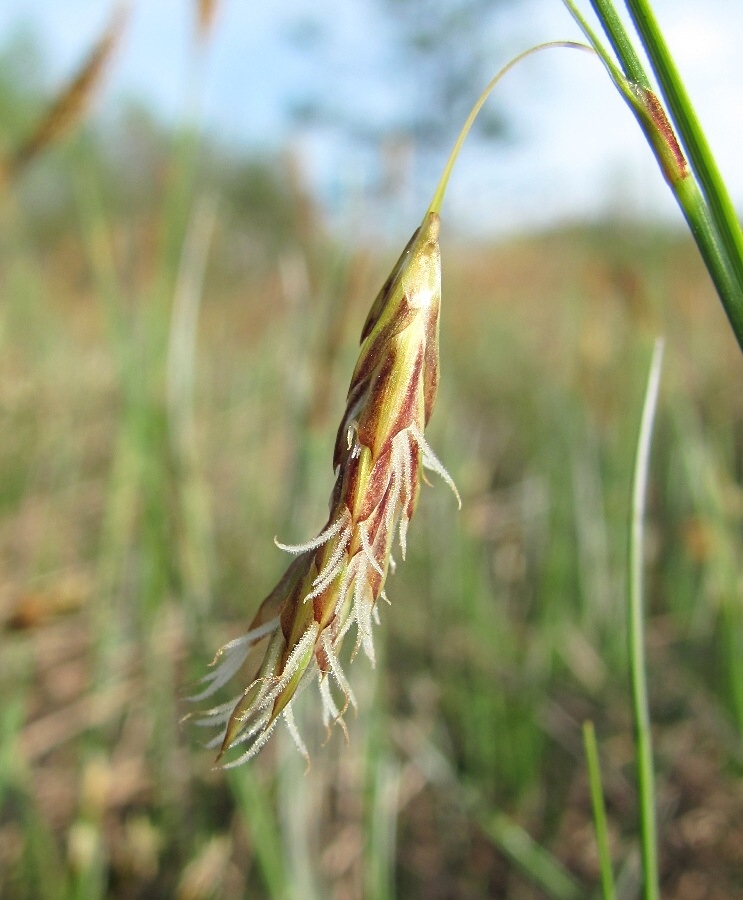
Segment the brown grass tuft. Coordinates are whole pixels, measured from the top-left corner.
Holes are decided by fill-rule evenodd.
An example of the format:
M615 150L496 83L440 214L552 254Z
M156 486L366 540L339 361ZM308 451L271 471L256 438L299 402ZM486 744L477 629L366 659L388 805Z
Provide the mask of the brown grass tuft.
M109 24L71 81L60 90L30 135L19 147L5 166L0 166L0 181L5 181L17 176L40 154L72 129L83 117L91 104L94 93L103 81L106 68L121 38L128 14L128 4L122 3L116 7Z

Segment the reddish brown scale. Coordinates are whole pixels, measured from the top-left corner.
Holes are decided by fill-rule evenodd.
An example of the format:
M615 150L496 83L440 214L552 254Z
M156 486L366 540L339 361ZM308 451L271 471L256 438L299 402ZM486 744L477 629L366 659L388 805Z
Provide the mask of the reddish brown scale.
M413 451L411 462L411 485L410 498L405 512L409 521L412 517L416 509L420 488L420 479L419 475L420 469L420 449L416 446Z
M383 496L388 489L391 478L391 441L390 444L382 450L370 472L366 491L356 514L356 522L365 522L382 501Z
M312 601L314 617L315 621L319 623L322 629L326 627L335 619L335 611L333 606L328 606L326 594L333 589L330 587Z
M352 426L365 405L365 401L369 388L368 382L359 382L348 395L346 411L337 432L334 448L333 464L334 470L341 466L349 452L348 441L348 429Z
M386 564L386 555L388 550L389 524L391 517L390 505L392 501L393 484L389 477L383 497L370 513L365 522L371 550L374 557L384 571Z
M268 596L264 599L249 626L249 631L261 626L278 615L286 601L286 597L296 591L300 582L302 581L309 562L310 552L306 552L298 556L290 565L278 583Z
M401 402L397 405L397 415L390 430L391 434L390 439L413 424L422 429L423 423L419 421L421 409L420 405L423 382L422 376L423 366L423 353L419 347L413 367L412 372Z
M389 353L374 385L375 396L379 398L368 415L359 422L358 429L361 443L369 447L376 456L389 446L393 438L412 423L422 427L423 423L419 421L419 403L421 399L421 375L423 363L422 351L419 349L411 372L406 384L404 392L400 394L399 383L395 377L398 368L397 351ZM394 419L384 434L380 434L379 417L390 397L394 397L396 414Z
M403 295L394 316L383 330L382 329L367 348L362 345L361 355L352 376L349 389L349 396L357 384L369 378L374 369L378 364L381 356L386 354L389 342L408 327L421 312L411 305L407 296Z
M664 139L667 147L671 152L676 162L679 176L684 178L688 173L688 165L665 111L655 93L646 89L642 89L643 97L651 117Z
M330 673L331 667L325 650L321 644L318 644L315 653L315 657L319 671L325 676Z
M428 321L425 348L424 375L424 425L428 424L436 399L439 381L439 354L438 337L439 305L437 300L435 309L430 312Z
M375 299L362 329L360 340L360 344L366 339L373 329L387 301L387 298L394 282L403 267L411 248L415 242L420 232L420 227L416 229Z
M282 670L292 642L292 631L296 629L296 610L303 601L306 592L305 587L308 581L308 577L303 577L297 584L286 599L285 605L282 610L280 618L280 627L287 643L287 649L282 657L281 666ZM307 567L313 578L316 567L314 561Z
M394 377L397 373L399 364L398 360L399 354L396 347L389 349L381 363L375 371L373 379L369 389L374 395L374 403L367 404L359 417L358 424L358 439L362 445L370 449L375 460L390 437L387 433L379 435L379 420L382 412L388 403L393 392Z

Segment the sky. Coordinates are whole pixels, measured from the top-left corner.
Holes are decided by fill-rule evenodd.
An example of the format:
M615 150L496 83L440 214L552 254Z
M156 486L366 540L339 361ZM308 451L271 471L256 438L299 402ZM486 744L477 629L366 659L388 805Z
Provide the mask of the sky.
M290 0L260 4L243 0L221 0L211 41L202 61L199 108L206 129L226 142L277 153L291 146L308 183L339 219L353 217L380 168L379 148L359 148L334 129L303 126L285 115L288 106L315 96L339 97L362 118L401 120L412 98L390 76L388 23L372 0ZM511 138L506 144L466 144L452 179L443 213L465 230L504 233L611 214L682 221L634 120L594 57L573 51L549 50L520 63L497 88L499 109L508 122ZM738 0L654 0L654 8L737 207L743 210L743 67L737 62L743 41L743 4ZM162 117L173 121L194 114L193 0L135 0L124 37L98 105L105 108L125 97L143 98ZM49 80L61 82L72 73L109 18L114 0L1 0L0 5L0 48L23 27L37 34L49 60ZM517 52L542 41L581 38L560 0L515 0L493 20L492 73ZM387 214L403 220L419 218L428 199L404 190L387 207ZM296 36L323 29L319 55L299 52ZM426 103L425 90L418 91L414 103ZM472 85L473 102L484 84ZM422 190L433 192L435 176Z

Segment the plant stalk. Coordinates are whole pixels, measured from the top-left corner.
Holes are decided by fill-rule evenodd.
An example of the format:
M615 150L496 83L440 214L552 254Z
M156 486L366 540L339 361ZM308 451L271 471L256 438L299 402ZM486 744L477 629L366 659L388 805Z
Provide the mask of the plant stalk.
M629 570L628 627L631 688L637 744L638 789L640 809L641 847L645 900L659 900L659 884L657 854L657 834L655 812L655 789L651 729L646 674L643 596L643 544L646 495L652 432L657 402L664 345L663 339L657 339L654 345L643 407L633 474L628 566Z

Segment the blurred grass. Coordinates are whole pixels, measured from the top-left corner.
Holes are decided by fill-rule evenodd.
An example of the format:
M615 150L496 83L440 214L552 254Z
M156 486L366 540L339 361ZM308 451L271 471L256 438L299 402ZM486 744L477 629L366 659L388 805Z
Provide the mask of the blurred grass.
M271 539L302 540L321 526L331 485L332 444L366 309L397 253L331 240L290 166L212 166L209 151L187 134L153 153L159 165L141 167L138 191L122 200L119 175L91 132L53 153L0 198L0 821L0 897L141 897L525 898L591 895L601 882L580 724L594 720L601 748L608 835L620 897L636 896L638 843L623 598L630 475L648 349L657 332L667 333L667 356L648 499L648 674L656 750L662 895L677 898L740 894L743 836L740 563L743 363L702 268L687 239L615 222L480 246L443 238L442 390L430 431L430 442L456 479L465 504L459 515L447 490L425 488L410 534L408 559L390 579L375 673L360 658L348 671L361 706L346 747L338 729L325 740L312 690L301 700L298 721L313 754L310 773L282 733L247 768L223 774L180 720L189 690L219 645L240 633L286 561ZM61 178L56 211L36 202ZM247 196L234 200L236 174Z

